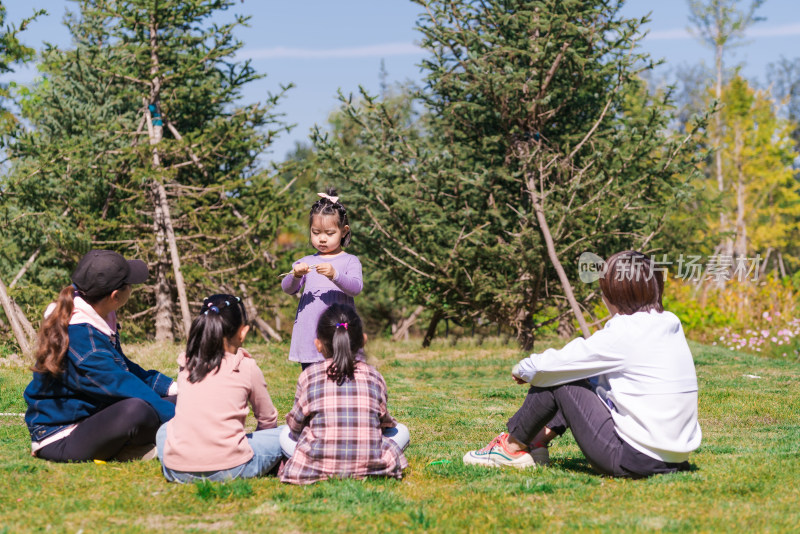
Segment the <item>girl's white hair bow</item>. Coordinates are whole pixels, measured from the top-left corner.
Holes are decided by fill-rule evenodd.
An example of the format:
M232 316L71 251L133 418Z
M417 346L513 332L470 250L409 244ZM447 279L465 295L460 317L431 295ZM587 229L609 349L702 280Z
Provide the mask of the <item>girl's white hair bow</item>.
M324 193L317 193L318 197L324 198L335 204L338 202L339 198L338 196L330 196Z

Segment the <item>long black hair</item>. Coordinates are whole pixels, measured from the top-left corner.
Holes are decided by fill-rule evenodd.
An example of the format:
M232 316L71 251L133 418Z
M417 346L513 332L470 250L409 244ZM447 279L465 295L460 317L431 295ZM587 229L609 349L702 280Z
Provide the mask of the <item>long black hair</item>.
M218 371L225 353L224 348L224 339L231 339L247 321L246 311L242 302L238 297L226 294L216 294L204 299L199 315L193 321L189 333L186 351L186 367L189 372L188 382L196 383L204 379L208 373Z
M346 247L351 243L351 229L345 233L345 226L349 226L349 221L346 208L338 199L336 189L330 187L326 189L326 196L337 198L336 203L327 198L321 198L314 203L309 213L309 228L313 223L314 216L337 216L337 225L342 233L341 247Z
M316 335L324 348L323 352L326 358L331 358L332 362L327 371L327 376L339 385L343 384L346 379L353 379L357 353L364 345L363 324L354 307L337 303L332 305L323 313L318 322Z

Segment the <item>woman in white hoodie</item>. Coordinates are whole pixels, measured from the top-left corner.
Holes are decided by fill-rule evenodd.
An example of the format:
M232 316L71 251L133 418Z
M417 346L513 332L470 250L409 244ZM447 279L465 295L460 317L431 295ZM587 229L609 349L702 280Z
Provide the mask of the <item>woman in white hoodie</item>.
M463 458L466 464L525 467L548 462L548 442L570 428L577 443L594 469L604 475L635 478L689 469L688 455L700 445L701 431L697 420L698 390L693 360L679 319L662 307L663 273L655 269L649 257L636 251L622 251L610 257L600 281L604 301L612 316L603 329L586 339L575 339L560 350L550 349L522 360L512 369L512 376L520 384L529 383L531 387L521 409L507 422L508 433L502 433L482 449L468 452Z

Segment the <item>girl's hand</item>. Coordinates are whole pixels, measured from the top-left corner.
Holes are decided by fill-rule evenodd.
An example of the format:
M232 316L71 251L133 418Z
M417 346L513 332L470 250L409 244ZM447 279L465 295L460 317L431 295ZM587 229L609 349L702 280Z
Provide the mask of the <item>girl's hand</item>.
M295 278L300 278L305 275L309 272L309 265L303 262L301 262L293 267L292 271Z
M330 281L336 276L336 271L333 266L329 263L321 263L316 265L316 269L317 273L327 277Z
M524 380L512 374L513 379L517 382L515 383L522 385L522 384L526 384L528 383Z

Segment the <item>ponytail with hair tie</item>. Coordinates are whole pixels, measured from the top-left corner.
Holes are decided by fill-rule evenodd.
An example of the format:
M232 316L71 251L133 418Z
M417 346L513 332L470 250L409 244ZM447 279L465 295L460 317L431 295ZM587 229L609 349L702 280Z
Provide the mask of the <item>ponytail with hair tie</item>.
M330 306L320 317L317 328L317 338L323 346L323 355L332 360L327 370L327 376L339 385L343 384L346 380L354 378L357 354L363 347L364 343L363 326L360 318L352 306L337 303Z
M208 373L218 371L225 355L224 340L232 338L247 321L246 311L239 297L226 294L217 294L204 299L199 315L194 319L190 328L185 356L186 360L186 367L189 372L188 380L192 383L196 383L204 379Z

